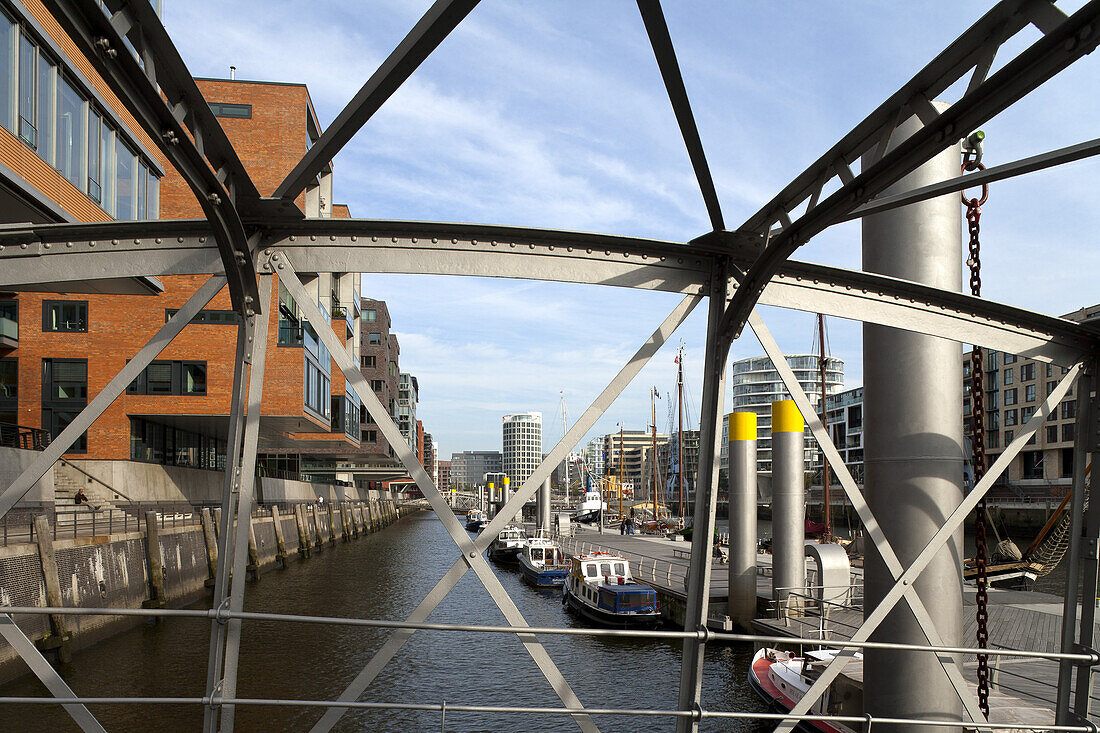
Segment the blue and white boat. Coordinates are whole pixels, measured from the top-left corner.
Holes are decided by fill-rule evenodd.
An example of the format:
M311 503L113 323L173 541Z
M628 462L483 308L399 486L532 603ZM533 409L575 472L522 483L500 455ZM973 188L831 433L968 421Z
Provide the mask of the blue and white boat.
M563 552L554 541L548 538L537 536L529 539L526 546L519 556L519 560L525 580L536 587L559 587L563 585L570 569Z
M659 602L655 590L648 585L635 582L631 576L628 562L621 556L604 552L594 552L587 554L574 556L563 589L563 603L581 615L600 625L616 627L656 627L660 620Z

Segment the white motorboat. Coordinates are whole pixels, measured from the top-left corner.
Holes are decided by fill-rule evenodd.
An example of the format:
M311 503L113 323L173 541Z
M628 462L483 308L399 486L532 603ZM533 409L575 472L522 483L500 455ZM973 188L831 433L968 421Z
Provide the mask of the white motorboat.
M569 570L569 566L561 549L554 541L546 537L537 536L529 539L524 549L519 555L519 560L525 580L537 587L550 587L563 585Z
M523 529L515 525L509 525L502 529L490 545L489 550L490 559L500 562L517 562L519 555L527 544L528 539Z
M601 509L607 512L608 506L603 500L599 491L587 491L573 513L572 517L573 521L587 523L595 522L599 520Z
M466 524L467 531L476 532L480 532L488 523L488 519L485 513L479 509L472 509L467 513Z

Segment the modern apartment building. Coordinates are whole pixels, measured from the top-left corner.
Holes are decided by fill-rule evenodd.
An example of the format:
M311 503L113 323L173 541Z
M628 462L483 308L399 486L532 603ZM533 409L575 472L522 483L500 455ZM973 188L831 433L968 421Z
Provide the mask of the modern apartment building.
M192 193L87 63L37 0L9 4L0 0L0 57L9 61L0 67L0 216L5 221L86 221L143 218L195 218L201 213ZM135 279L83 294L77 284L60 293L0 294L2 403L0 419L57 435L206 279L189 275ZM121 462L158 466L174 486L217 486L218 481L185 473L223 468L235 353L236 317L223 290L102 415L66 456L100 468ZM335 466L359 452L359 402L318 337L321 328L333 329L358 361L358 273L299 273L324 314L324 323L307 323L275 275L270 303L265 308L269 323L258 464L261 472L296 475L307 469L333 477ZM196 80L261 193L268 196L320 133L305 85L201 79ZM296 201L308 217L347 215L347 208L331 205L331 167Z
M418 443L416 411L418 400L419 385L416 377L408 373L400 372L398 380L398 399L397 424L403 436L412 448L416 449L418 460L423 453Z
M621 476L625 487L634 491L636 497L641 488L651 483L652 468L647 469L648 462L652 449L653 435L650 431L624 430L620 433L616 432L602 436L602 446L604 462L604 478L614 478L617 482ZM658 445L669 440L667 434L657 434Z
M387 304L383 301L362 297L360 301L361 313L360 354L361 371L390 417L396 421L398 414L398 386L400 347L397 336L391 332L392 323ZM381 466L397 466L395 454L381 433L374 418L367 409L361 415L361 443L365 461Z
M659 482L659 500L671 506L678 505L680 494L681 461L680 456L681 444L679 432L675 432L657 446L657 467ZM682 473L684 502L693 501L698 467L700 434L698 430L684 430L682 443L683 455L683 469Z
M732 412L751 411L757 413L758 429L758 470L771 471L771 406L774 401L791 398L772 362L768 357L761 356L737 361L732 364ZM818 406L822 391L819 367L820 363L818 355L799 354L786 356L786 360L813 405ZM825 392L827 396L839 392L843 387L843 360L826 356ZM807 465L821 465L820 453L807 428L806 455Z
M450 475L451 485L460 489L470 489L480 485L484 485L484 476L489 473L502 473L502 454L497 451L464 451L460 453L453 453L450 462Z
M437 463L437 486L442 490L453 487L451 476L451 461L445 460L439 460ZM438 456L438 443L433 448Z
M542 415L539 411L506 415L502 417L503 455L502 471L510 478L512 485L519 486L532 474L542 460Z
M829 433L847 468L856 482L862 484L864 474L863 439L863 386L826 396L827 422Z

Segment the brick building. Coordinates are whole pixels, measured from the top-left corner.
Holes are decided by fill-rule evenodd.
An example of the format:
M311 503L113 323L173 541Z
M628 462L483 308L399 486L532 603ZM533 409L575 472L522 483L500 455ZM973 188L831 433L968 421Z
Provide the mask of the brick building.
M370 384L380 402L387 410L390 417L396 421L398 406L398 385L400 346L396 335L391 332L391 318L386 302L363 297L361 301L360 363L361 371ZM395 454L382 435L369 411L364 410L361 417L361 445L364 462L380 466L396 466Z
M92 221L113 218L196 218L202 215L192 192L162 157L37 1L9 7L0 0L0 53L15 59L13 41L24 46L18 58L33 66L40 88L56 90L20 108L7 98L0 114L0 213L5 221ZM201 285L205 277L138 278L113 291L0 294L0 386L0 420L58 433ZM267 476L333 478L360 454L361 405L317 336L320 328L333 328L358 363L361 327L358 273L298 273L326 317L325 324L307 323L276 275L264 312L269 321L258 465ZM86 463L130 461L163 466L173 486L218 484L185 472L220 469L224 465L237 321L226 289L220 292L93 425L66 457ZM305 85L199 78L199 86L262 195L270 195L321 132ZM296 201L307 217L349 216L347 206L333 206L331 165ZM0 94L20 94L9 82ZM3 111L23 110L7 119Z

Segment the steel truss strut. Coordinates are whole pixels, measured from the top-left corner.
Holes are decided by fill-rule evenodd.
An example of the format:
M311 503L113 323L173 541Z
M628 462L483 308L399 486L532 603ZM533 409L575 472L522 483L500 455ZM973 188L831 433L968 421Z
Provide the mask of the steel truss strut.
M399 429L379 402L355 363L348 356L336 334L325 328L319 328L318 332L340 367L371 413L377 415L376 422L391 446L395 446L403 464L412 476L463 555L463 560L476 574L508 621L513 625L526 626L525 620L488 565L478 544L486 543L495 523L503 524L516 514L522 505L540 486L529 479L480 536L477 543L471 542L462 526L410 448L403 442ZM267 249L262 269L266 272L278 271L285 286L302 310L308 321L324 323L325 319L298 279L285 253ZM518 634L520 640L565 705L582 712L583 706L534 635ZM596 730L593 720L579 711L574 719L582 730ZM338 709L334 709L335 716L330 720L328 712L314 730L328 730L339 716Z
M46 6L193 191L214 234L235 309L244 316L249 309L259 312L256 276L238 206L246 200L256 214L259 194L167 34L151 4L144 0L105 0L108 16L97 0L44 0ZM127 49L126 40L137 50L138 58Z
M896 578L895 583L852 636L853 641L866 641L886 617L943 545L961 525L1015 457L1066 395L1081 370L1081 364L1072 367L1014 439L997 458L987 472L949 517L908 567ZM845 647L830 663L791 711L795 715L803 714L813 705L851 657L854 650ZM788 733L794 726L785 722L776 729L777 733ZM883 536L880 553L893 552ZM931 630L921 624L927 634Z
M785 356L758 312L754 309L749 319L749 325L767 355L772 362L832 469L836 472L842 487L856 511L867 534L874 543L895 582L902 575L903 567L870 508L863 493L850 473L804 389L786 360ZM972 721L982 722L986 719L979 707L977 699L967 686L960 668L952 657L945 655L936 656ZM904 597L931 647L943 647L944 643L923 601L912 586L904 587Z
M744 276L723 320L722 330L736 336L740 333L752 309L781 262L812 238L937 154L1091 51L1100 40L1100 33L1094 32L1100 17L1100 0L1092 0L1072 16L1062 22L988 79L972 85L958 102L937 115L927 95L913 96L899 109L881 141L880 149L885 150L896 125L915 113L925 126L856 176L850 171L848 155L834 162L844 185L819 204L812 197L807 212L792 224L786 210L782 214L783 230L770 240Z
M413 222L323 219L282 226L271 232L271 245L285 250L303 271L349 271L491 276L575 282L678 292L698 292L709 275L712 259L723 256L722 246L710 243L687 245L624 237L520 228ZM891 277L795 261L785 261L764 292L760 304L805 310L940 336L1063 365L1075 363L1098 349L1100 338L1093 327ZM217 252L202 221L138 222L0 228L0 288L18 289L21 283L52 283L143 274L221 273ZM749 264L751 259L734 258L735 264Z

